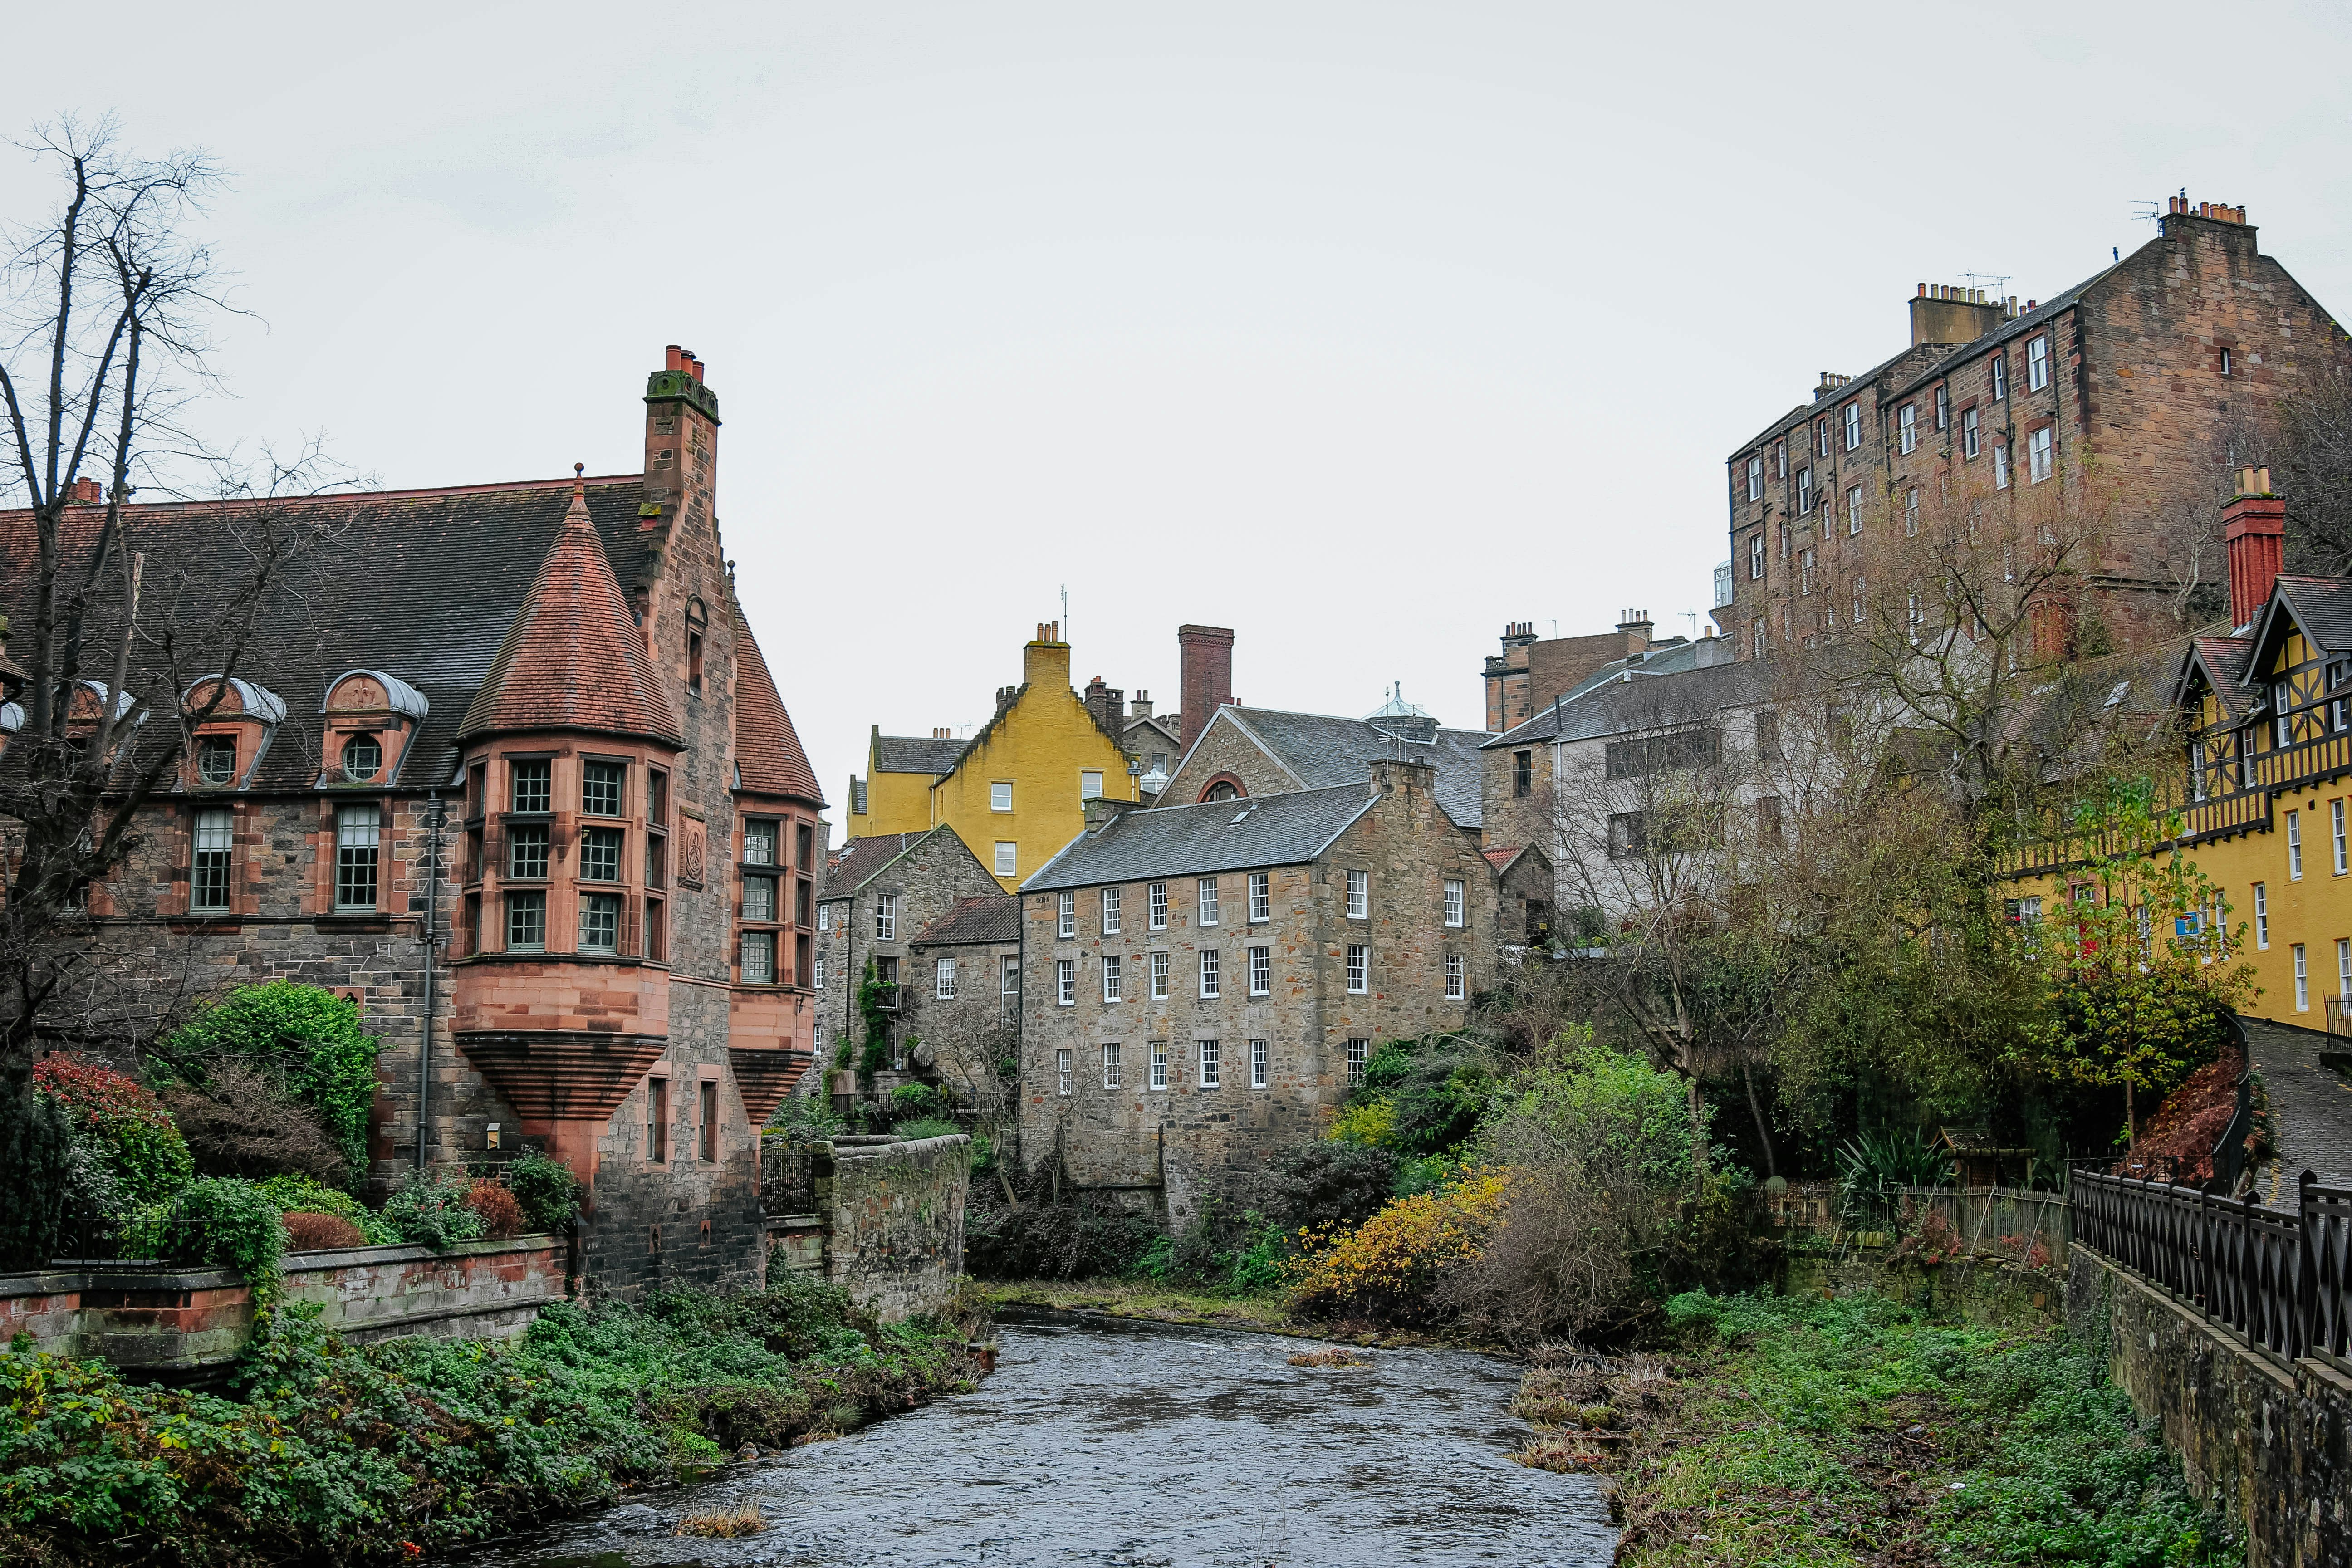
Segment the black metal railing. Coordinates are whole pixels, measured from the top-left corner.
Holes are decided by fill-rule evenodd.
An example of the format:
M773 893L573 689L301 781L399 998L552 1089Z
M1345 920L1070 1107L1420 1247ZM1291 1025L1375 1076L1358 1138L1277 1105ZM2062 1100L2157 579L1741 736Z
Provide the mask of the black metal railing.
M2086 1173L2073 1177L2069 1202L2074 1242L2126 1268L2259 1348L2289 1361L2318 1352L2341 1363L2352 1351L2347 1337L2352 1316L2346 1291L2352 1279L2352 1188L2325 1185L2308 1170L2299 1179L2297 1206L2292 1213L2186 1185Z

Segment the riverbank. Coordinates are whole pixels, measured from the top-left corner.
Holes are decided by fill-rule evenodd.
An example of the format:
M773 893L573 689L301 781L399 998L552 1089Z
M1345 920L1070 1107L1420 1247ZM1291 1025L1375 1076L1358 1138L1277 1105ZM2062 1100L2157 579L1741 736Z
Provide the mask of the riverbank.
M1244 1292L1218 1289L1192 1289L1145 1279L1110 1277L1079 1280L1035 1279L974 1283L969 1287L992 1311L1045 1310L1085 1313L1173 1325L1244 1330L1357 1345L1450 1347L1498 1357L1511 1353L1501 1348L1359 1320L1337 1320L1293 1312L1285 1289Z
M2244 1548L2186 1491L2178 1466L2094 1362L2052 1326L1990 1328L1932 1321L1884 1300L1680 1296L1668 1305L1679 1342L1662 1354L1606 1359L1545 1353L1526 1375L1513 1410L1538 1430L1518 1458L1536 1467L1612 1476L1625 1535L1616 1561L1629 1568L1678 1568L1763 1562L1822 1568L1866 1563L2024 1564L2060 1561L2117 1568L2242 1563Z
M977 1386L985 1370L971 1343L985 1310L965 1301L955 1321L877 1324L834 1289L789 1276L774 1290L730 1296L679 1291L637 1305L557 1303L515 1342L394 1340L356 1346L323 1331L299 1303L287 1309L238 1366L232 1398L125 1384L105 1364L0 1348L0 1561L52 1568L157 1562L225 1565L291 1561L398 1562L608 1504L633 1490L704 1476L745 1448L779 1449Z

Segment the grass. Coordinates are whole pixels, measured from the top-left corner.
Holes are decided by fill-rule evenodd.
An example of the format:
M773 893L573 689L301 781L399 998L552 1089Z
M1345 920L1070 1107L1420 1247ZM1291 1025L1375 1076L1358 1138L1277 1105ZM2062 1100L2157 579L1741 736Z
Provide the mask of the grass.
M2175 1463L2094 1361L2051 1327L1998 1329L1934 1322L1887 1300L1680 1297L1669 1308L1685 1338L1682 1354L1644 1364L1561 1353L1538 1358L1514 1407L1539 1429L1518 1460L1543 1468L1595 1470L1615 1476L1625 1535L1617 1561L1632 1568L1761 1563L1843 1568L1851 1564L2083 1564L2104 1568L2158 1568L2242 1563L2242 1548L2186 1489Z
M756 1502L738 1509L690 1512L682 1516L673 1534L680 1536L728 1539L757 1534L766 1530L766 1522L760 1505Z
M1217 1326L1322 1338L1330 1337L1325 1324L1294 1321L1278 1289L1256 1293L1235 1293L1224 1289L1192 1289L1148 1279L1101 1278L1069 1281L1045 1279L986 1283L980 1289L991 1310L1023 1309L1096 1312L1112 1316L1192 1325Z

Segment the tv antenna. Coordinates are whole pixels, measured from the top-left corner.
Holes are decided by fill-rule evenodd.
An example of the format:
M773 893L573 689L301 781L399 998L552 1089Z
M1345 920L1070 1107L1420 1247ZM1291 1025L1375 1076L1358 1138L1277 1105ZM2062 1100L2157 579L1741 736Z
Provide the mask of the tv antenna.
M1992 284L1991 292L1995 298L2000 298L2007 282L2011 280L2011 275L1991 275L1979 274L1972 271L1964 271L1960 274L1968 282L1971 289L1978 287L1980 281Z

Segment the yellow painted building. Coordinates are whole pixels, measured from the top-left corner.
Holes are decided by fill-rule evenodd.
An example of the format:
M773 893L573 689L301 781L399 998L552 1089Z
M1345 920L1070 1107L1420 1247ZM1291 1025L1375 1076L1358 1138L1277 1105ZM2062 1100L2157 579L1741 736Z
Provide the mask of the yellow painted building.
M848 831L852 838L950 826L1009 892L1083 830L1086 799L1099 796L1131 802L1139 796L1119 738L1106 730L1071 685L1071 646L1058 637L1058 623L1045 623L1024 647L1021 684L999 689L996 715L968 742L936 730L930 738L883 736L877 728L870 733L867 774L852 780Z

